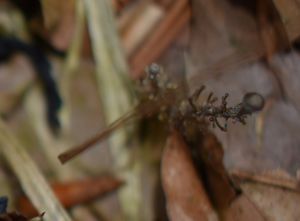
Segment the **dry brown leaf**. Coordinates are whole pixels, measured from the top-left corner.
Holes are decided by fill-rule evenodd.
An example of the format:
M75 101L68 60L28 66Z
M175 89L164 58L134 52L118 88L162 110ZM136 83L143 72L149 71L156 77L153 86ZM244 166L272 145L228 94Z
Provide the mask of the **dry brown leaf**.
M168 216L173 221L199 221L218 220L218 219L213 209L207 196L202 182L194 166L187 146L179 132L173 131L169 137L162 158L162 168L161 168L163 188L166 196Z
M299 193L276 187L268 185L260 184L251 182L247 182L241 185L244 192L255 205L262 211L263 211L265 215L268 220L277 221L294 221L299 220L300 214L299 206L300 202L300 197Z
M202 166L201 168L204 175L207 189L208 193L222 220L227 221L253 221L251 220L261 221L265 220L265 219L261 212L257 209L256 205L251 202L243 193L238 193L236 189L233 185L231 179L228 174L223 164L223 149L221 143L217 139L215 135L211 133L206 133L198 147L197 152L199 159L201 159Z
M96 199L119 188L123 183L119 180L110 176L101 176L103 177L93 178L71 182L61 183L53 183L51 186L55 194L59 200L65 208L70 208L74 206L82 204ZM27 197L19 197L18 204L18 210L28 217L33 217L39 214L30 202Z
M202 150L198 154L206 156L200 159L202 164L202 173L206 179L205 181L199 177L193 162L188 148L185 142L179 133L175 131L170 135L163 155L162 164L162 174L163 188L165 192L167 201L167 209L169 217L172 221L199 220L219 220L210 203L211 198L217 210L221 220L228 221L249 221L254 220L261 221L266 220L257 206L243 194L238 195L232 185L222 162L223 157L223 153L221 145L216 139L214 135L210 134L206 135L201 146ZM207 182L205 189L203 182Z
M201 161L201 168L204 175L208 193L211 198L214 205L218 210L223 210L229 207L230 203L237 197L237 192L231 182L231 181L223 164L223 149L221 143L217 139L215 135L211 133L206 133L201 140L197 147L197 156Z

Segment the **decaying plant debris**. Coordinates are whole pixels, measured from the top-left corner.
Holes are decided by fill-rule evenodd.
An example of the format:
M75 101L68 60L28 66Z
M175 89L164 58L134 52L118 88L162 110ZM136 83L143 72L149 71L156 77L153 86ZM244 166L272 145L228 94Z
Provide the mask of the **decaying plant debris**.
M235 214L236 207L240 210L245 211L250 208L255 208L250 201L240 200L243 196L237 188L233 186L232 182L223 165L223 151L222 147L213 135L208 132L208 122L222 131L226 131L228 126L222 126L219 122L219 118L225 119L225 125L227 124L228 119L232 119L246 125L245 118L253 113L262 109L264 105L264 99L258 93L249 93L244 96L243 101L232 107L227 107L227 99L229 95L225 94L222 98L220 105L215 104L218 99L211 92L204 102L199 102L201 94L204 89L203 85L190 96L186 98L180 90L181 88L168 79L162 68L156 64L152 64L146 69L147 75L141 79L138 89L140 100L134 109L123 116L111 125L105 130L84 143L76 147L61 154L59 158L62 163L65 163L89 148L97 142L101 141L106 138L117 129L128 121L135 117L149 117L155 114L163 121L170 124L169 126L173 131L165 152L163 160L168 166L163 165L162 179L165 187L169 215L172 220L182 220L184 216L196 220L218 220L213 208L215 208L220 217L225 217L229 220L234 216L243 219L250 219L250 214L240 216ZM164 181L173 178L175 172L183 175L185 169L193 174L193 180L183 179L182 185L179 181L175 186L171 181ZM176 171L176 166L171 162L182 154L184 164L182 166L178 160L178 171ZM184 189L194 189L196 196L192 193L187 193L188 195L180 195ZM265 220L259 211L252 211L252 215L256 213L257 219ZM174 152L175 156L173 157L172 152L168 154L169 148L172 150L184 151L181 154ZM179 195L179 202L173 201L173 195ZM237 199L242 202L237 203L239 206L230 207ZM192 162L192 153L195 161L196 165ZM180 207L180 212L176 211L178 206ZM194 196L194 200L188 198Z
M37 84L34 78L41 79L26 53L15 54L23 49L0 51L0 84L1 140L0 194L9 199L9 207L0 218L6 220L24 220L45 212L44 216L35 218L46 220L110 220L114 221L189 220L298 220L299 189L298 170L300 166L299 137L300 124L298 91L299 85L299 27L300 9L298 0L279 1L193 0L154 0L146 1L126 0L114 1L95 0L41 1L31 0L28 5L16 0L5 0L0 3L0 26L8 32L0 40L14 38L23 45L34 46L54 71L48 77L61 96L63 103L59 114L57 106L44 106L45 101L51 100L51 92L42 94L40 88L47 92L47 83ZM78 147L60 158L64 163L93 145L97 146L69 163L62 166L56 157L74 145ZM55 118L60 127L50 128L45 119L45 113L55 113ZM100 131L96 136L89 140L89 136ZM16 212L6 213L20 209L22 216ZM146 76L142 72L147 65Z
M108 137L110 134L133 118L148 117L157 114L160 119L170 124L170 127L177 128L190 139L189 134L190 128L201 128L205 130L206 125L205 121L207 118L214 128L217 127L223 131L227 131L227 121L230 120L246 124L245 120L247 116L262 109L264 105L264 100L262 96L254 92L246 94L240 103L232 107L227 107L227 99L230 94L226 94L222 97L221 104L216 104L217 99L211 91L204 103L199 103L200 96L205 87L201 85L190 97L180 96L182 88L169 80L161 67L155 63L147 67L147 74L144 78L140 79L140 84L138 89L140 100L136 107L114 122L105 130L77 147L59 155L59 159L64 164L96 143ZM220 118L225 121L224 126L219 123ZM201 130L193 133L197 136L200 136Z

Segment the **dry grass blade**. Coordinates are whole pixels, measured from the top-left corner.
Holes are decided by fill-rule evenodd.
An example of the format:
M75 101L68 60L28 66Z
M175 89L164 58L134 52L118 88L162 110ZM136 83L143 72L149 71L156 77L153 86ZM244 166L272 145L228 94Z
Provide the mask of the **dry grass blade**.
M24 191L31 200L40 213L46 211L44 218L45 221L70 221L71 219L67 213L54 195L45 179L38 168L27 153L23 147L19 143L2 120L0 120L0 143L1 145L0 150L6 159L9 163L19 180Z
M112 8L109 1L103 0L84 0L86 11L94 58L96 63L96 76L99 92L103 106L104 113L107 123L113 122L132 108L133 102L126 61L123 54L117 31ZM121 207L126 218L126 220L137 221L141 220L140 213L140 207L142 203L141 192L141 184L139 168L142 168L137 164L142 163L136 161L132 162L132 158L130 150L134 150L135 147L128 148L128 138L131 137L131 144L135 144L139 143L133 138L129 134L128 128L122 128L109 139L110 149L113 159L115 168L121 177L127 184L119 193Z

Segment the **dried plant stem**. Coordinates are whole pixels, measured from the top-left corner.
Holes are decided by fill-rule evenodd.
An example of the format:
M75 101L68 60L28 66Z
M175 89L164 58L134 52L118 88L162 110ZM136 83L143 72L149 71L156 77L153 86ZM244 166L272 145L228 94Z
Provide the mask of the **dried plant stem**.
M130 92L131 88L129 84L127 65L121 48L114 19L112 7L109 0L85 0L85 6L88 22L94 56L96 64L96 76L100 95L104 111L105 118L108 124L117 119L132 108L133 102L132 96ZM132 162L130 149L136 149L126 147L129 136L132 143L136 143L127 129L122 128L113 135L109 140L110 148L114 161L117 172L127 184L119 193L121 207L127 220L134 221L141 220L139 212L142 201L141 194L141 183L139 170L140 166L137 161Z
M47 211L44 217L44 221L70 221L71 219L67 213L54 195L52 191L44 177L29 155L14 136L5 123L0 119L0 150L12 168L16 175L26 195L30 198L32 202L40 213Z

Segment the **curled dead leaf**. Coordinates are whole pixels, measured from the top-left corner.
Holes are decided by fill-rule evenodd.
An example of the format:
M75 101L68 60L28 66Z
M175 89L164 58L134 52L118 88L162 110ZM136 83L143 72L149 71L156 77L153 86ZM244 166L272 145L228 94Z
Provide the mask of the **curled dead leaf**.
M163 154L161 171L163 188L166 196L168 217L173 221L213 221L218 220L217 216L214 211L208 198L201 179L198 175L187 147L181 135L177 131L173 131L169 137Z
M206 186L208 193L212 200L213 205L219 210L223 210L229 207L230 203L237 197L237 191L233 185L228 175L223 163L223 154L224 156L223 148L221 144L217 139L215 135L209 132L202 137L202 138L196 147L196 156L201 164L201 172L204 174Z

